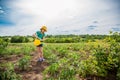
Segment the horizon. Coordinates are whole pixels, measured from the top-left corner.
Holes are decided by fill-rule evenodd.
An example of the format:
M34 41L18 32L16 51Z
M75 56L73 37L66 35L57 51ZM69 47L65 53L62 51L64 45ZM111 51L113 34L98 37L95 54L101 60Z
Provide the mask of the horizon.
M120 0L92 0L94 1L86 0L49 0L51 1L46 0L42 1L44 0L8 0L10 1L4 0L0 0L0 36L11 36L18 35L25 36L34 34L35 32L39 30L42 25L46 25L48 29L47 35L68 35L72 34L79 35L88 35L86 34L93 35L108 35L109 33L109 31L118 32L120 33L120 4Z
M110 33L108 34L48 34L45 36L71 36L69 35L78 36L82 36L87 35L92 36L90 35L97 36L95 35L103 36L107 36L112 35ZM32 35L5 35L7 36L3 35L0 35L0 37L7 37L11 36L9 37L18 36L26 36L24 37L28 36L32 37ZM113 32L111 33L115 33L117 32ZM119 32L116 33L120 34Z

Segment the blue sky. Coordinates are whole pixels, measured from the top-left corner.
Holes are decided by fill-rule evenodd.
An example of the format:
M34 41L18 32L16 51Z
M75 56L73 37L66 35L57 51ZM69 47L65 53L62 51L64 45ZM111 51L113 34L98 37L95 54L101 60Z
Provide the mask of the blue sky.
M120 0L0 0L0 36L13 35L31 35L37 31L42 25L46 25L48 27L48 31L47 34L108 34L110 30L120 32Z

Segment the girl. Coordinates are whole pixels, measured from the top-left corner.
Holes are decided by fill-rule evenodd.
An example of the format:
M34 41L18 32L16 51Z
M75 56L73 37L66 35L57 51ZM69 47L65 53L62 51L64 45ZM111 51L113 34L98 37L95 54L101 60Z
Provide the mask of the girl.
M44 39L45 35L45 32L47 32L47 27L46 26L42 26L40 29L40 31L38 31L34 34L33 35L34 37L40 40L40 44L38 46L37 44L37 48L36 46L39 57L38 61L42 62L43 61L45 60L43 56L43 43L42 43Z

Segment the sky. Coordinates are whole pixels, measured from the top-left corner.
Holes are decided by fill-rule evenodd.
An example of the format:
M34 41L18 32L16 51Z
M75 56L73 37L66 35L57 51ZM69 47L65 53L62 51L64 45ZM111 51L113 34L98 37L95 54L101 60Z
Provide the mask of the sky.
M109 34L109 31L120 32L120 0L0 0L0 36L4 36L21 35L31 35L38 31L42 25L46 25L48 29L48 32L45 34L51 34L55 35L62 34Z

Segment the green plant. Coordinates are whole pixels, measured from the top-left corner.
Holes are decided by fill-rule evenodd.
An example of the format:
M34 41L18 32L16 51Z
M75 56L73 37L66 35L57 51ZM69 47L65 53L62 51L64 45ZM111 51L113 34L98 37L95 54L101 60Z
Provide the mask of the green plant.
M5 47L7 47L8 43L6 42L1 38L0 39L0 55L2 55L3 50L4 52Z
M25 56L18 61L18 66L20 70L26 70L29 66L31 57L30 59L30 56Z
M5 64L4 67L3 65L1 70L0 68L0 80L21 80L21 77L17 74L15 73L14 69L14 65L12 63L9 63Z
M23 36L15 36L11 37L11 43L22 43L29 42L29 39L27 37Z
M59 64L57 63L55 63L51 65L44 71L44 75L48 74L52 76L57 77L57 75L59 72L58 73L59 69L58 71L59 67Z
M7 47L0 53L3 55L13 55L13 54L17 55L21 54L30 55L31 52L35 50L35 45L34 47L32 43L9 43Z
M73 80L75 76L76 72L75 68L74 67L69 65L66 65L62 68L61 68L59 76L60 79L71 80L69 79Z
M120 68L119 66L117 73L117 80L120 80Z

